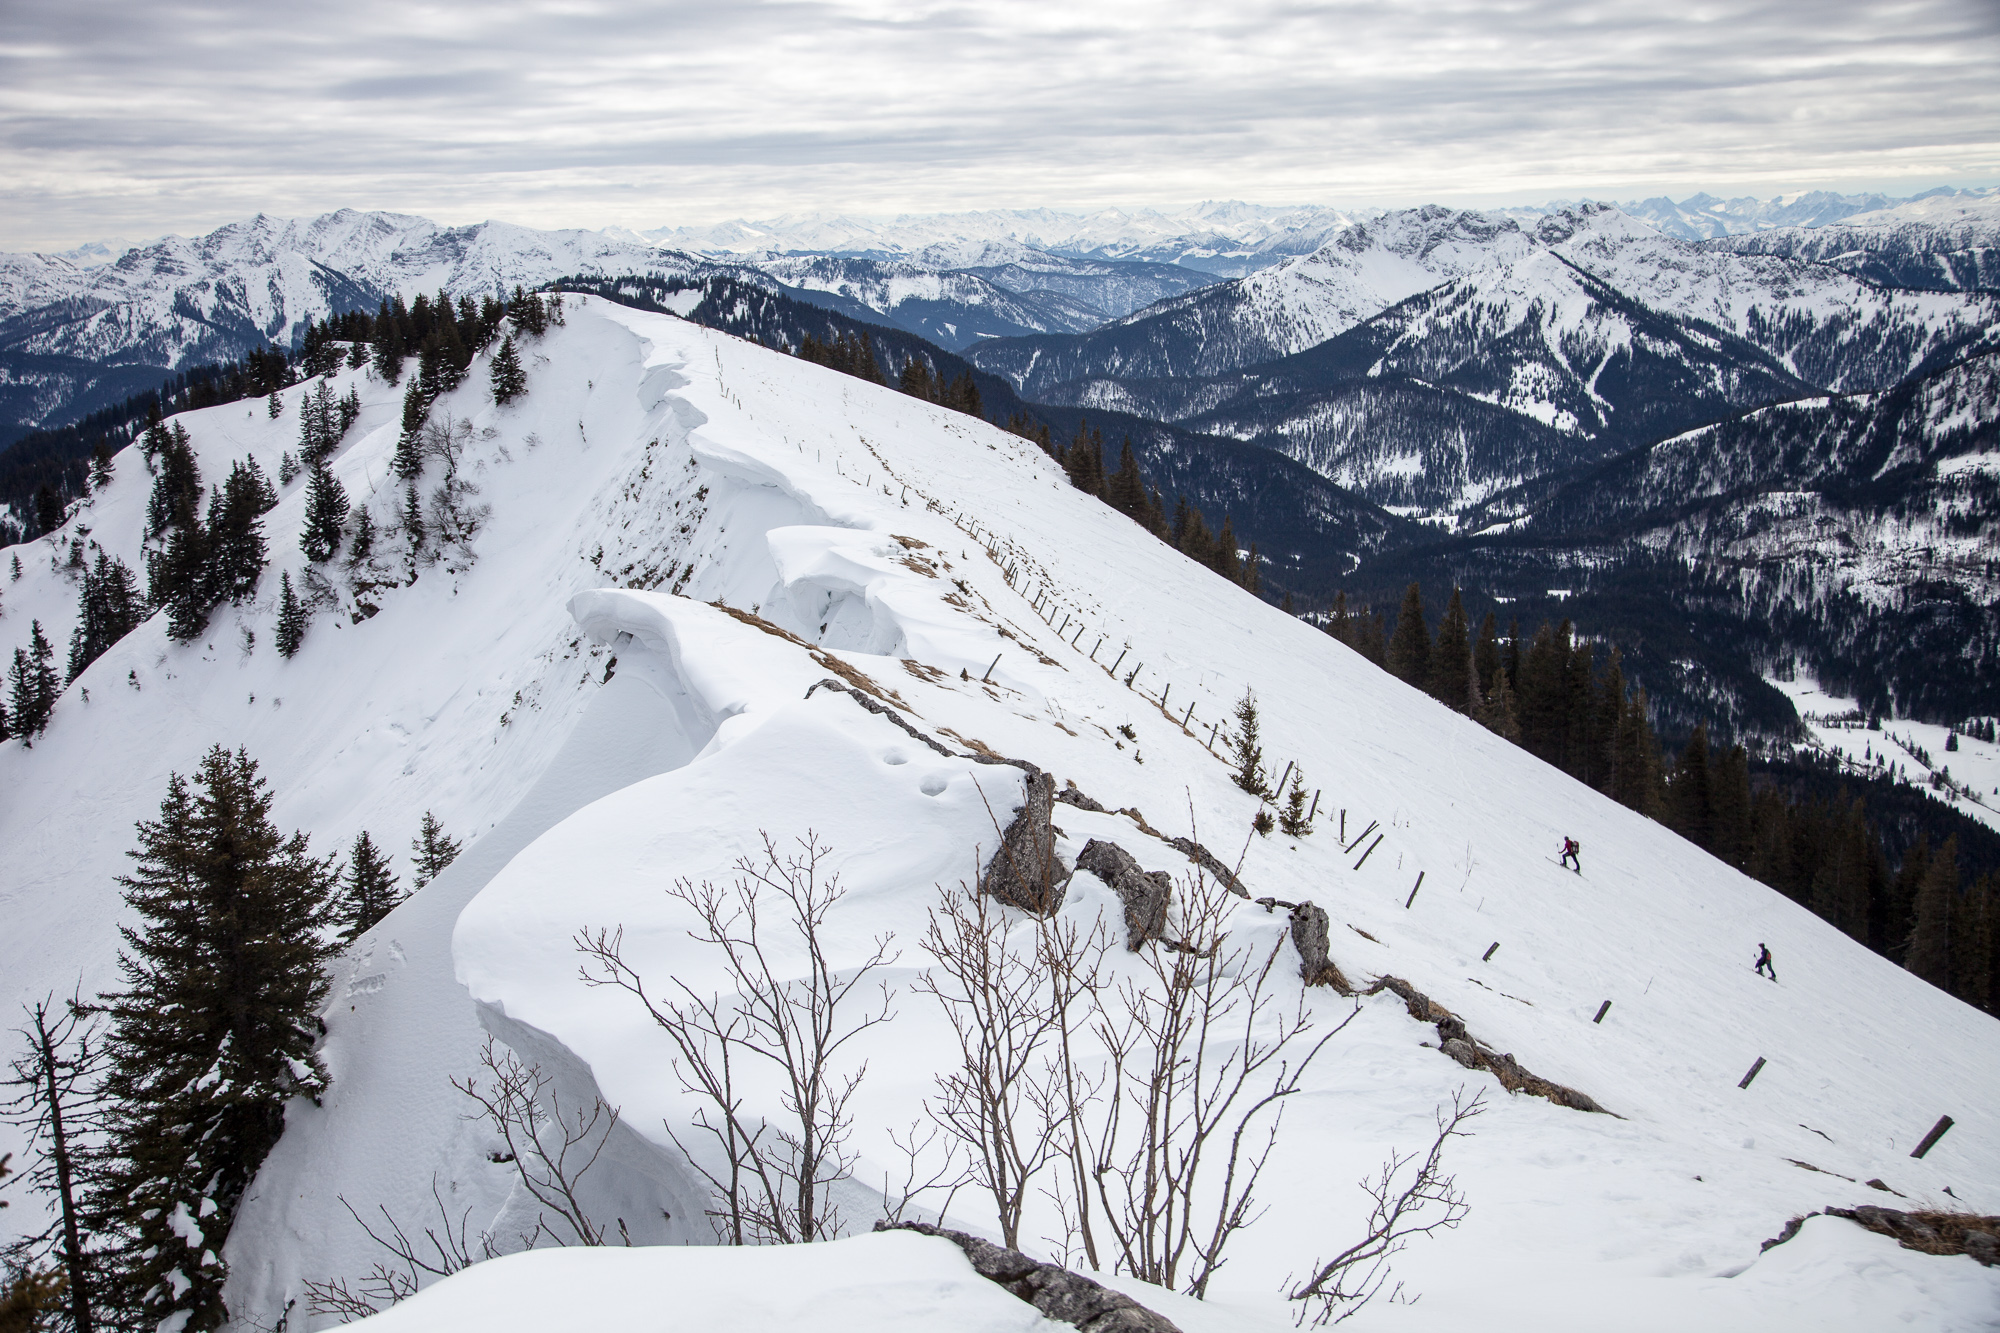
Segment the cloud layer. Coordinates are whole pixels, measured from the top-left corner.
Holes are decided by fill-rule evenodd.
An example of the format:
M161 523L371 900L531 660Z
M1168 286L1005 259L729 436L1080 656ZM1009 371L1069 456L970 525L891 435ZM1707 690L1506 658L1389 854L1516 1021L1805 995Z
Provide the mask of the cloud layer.
M306 213L344 205L394 208L461 222L496 216L538 225L656 225L809 209L883 213L994 206L1180 203L1200 198L1357 203L1905 185L2000 180L2000 7L1987 0L1605 0L1237 0L1233 3L898 0L717 0L419 3L358 0L314 8L238 0L72 0L10 7L0 34L0 166L8 182L0 248L47 247L102 235L192 231L253 212Z

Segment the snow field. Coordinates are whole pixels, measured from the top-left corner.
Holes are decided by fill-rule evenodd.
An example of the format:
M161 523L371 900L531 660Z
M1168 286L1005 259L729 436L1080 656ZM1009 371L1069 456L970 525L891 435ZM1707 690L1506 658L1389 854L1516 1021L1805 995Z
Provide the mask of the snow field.
M850 892L833 920L843 951L894 931L893 1022L869 1034L849 1216L865 1227L866 1191L952 1051L932 1001L909 990L925 909L992 845L1018 770L947 760L817 681L842 665L902 699L910 723L958 752L978 741L1236 860L1253 894L1318 901L1333 918L1333 954L1350 977L1403 976L1536 1073L1584 1090L1623 1119L1570 1112L1458 1068L1390 994L1368 999L1292 1101L1261 1195L1270 1207L1219 1277L1216 1307L1275 1322L1281 1282L1353 1237L1365 1205L1353 1183L1393 1148L1420 1148L1454 1087L1486 1088L1493 1107L1449 1158L1474 1206L1463 1228L1404 1254L1397 1270L1423 1302L1370 1307L1357 1327L1719 1327L1987 1327L1993 1275L1824 1220L1759 1258L1787 1217L1832 1203L1898 1202L1856 1183L1877 1176L1911 1198L2000 1209L1993 1021L1925 986L1802 911L1381 673L1326 637L1201 570L1068 485L1032 445L961 416L665 318L582 301L529 358L531 394L503 412L481 404L482 366L444 410L494 430L465 463L493 511L468 569L428 568L358 625L326 611L289 664L268 648L276 570L256 607L218 613L216 643L174 647L151 622L86 673L35 750L0 749L0 897L10 917L0 968L18 998L108 982L129 827L214 740L248 745L281 795L274 817L331 849L365 826L399 849L425 807L471 839L460 862L356 945L327 1014L334 1089L323 1109L297 1105L229 1247L232 1308L268 1324L307 1279L364 1272L373 1251L338 1202L422 1220L432 1183L504 1242L523 1214L446 1079L472 1072L483 1022L559 1075L567 1099L601 1090L626 1127L602 1199L659 1240L700 1239L697 1202L665 1130L689 1111L645 1014L577 981L576 931L623 924L634 961L649 975L714 976L662 889L676 878L721 879L758 836L822 835ZM1313 838L1251 837L1254 805L1201 742L1248 685L1261 701L1269 766L1298 761L1323 798ZM188 416L207 480L250 447L269 471L296 435L295 406L273 423L257 401ZM678 1251L501 1259L422 1297L442 1325L460 1298L549 1265L603 1265L606 1297L626 1288L610 1268L682 1261ZM385 474L399 394L363 377L364 415L336 465L353 495ZM25 605L63 642L76 595L34 548L0 622L25 640ZM1129 819L1056 807L1066 855L1111 836L1152 870L1189 867ZM128 451L115 482L80 519L135 548L149 479ZM302 484L266 520L275 563L297 569ZM1285 919L1242 904L1231 942L1273 948ZM538 1326L524 1294L464 1307L486 1325ZM1335 842L1343 809L1351 836L1374 820L1385 838L1361 866ZM1107 889L1082 875L1063 910L1118 915ZM792 1257L700 1251L704 1263L766 1265L776 1287ZM1959 1123L1921 1163L1909 1146L1943 1112ZM1564 833L1583 842L1582 880L1552 864ZM762 618L825 656L707 605L715 599ZM1750 973L1759 940L1776 953L1782 986ZM1308 1000L1327 1024L1350 1006L1322 990ZM978 1229L990 1220L962 1193L952 1219ZM1747 1092L1734 1085L1759 1054L1771 1061ZM1183 1305L1142 1295L1181 1323Z

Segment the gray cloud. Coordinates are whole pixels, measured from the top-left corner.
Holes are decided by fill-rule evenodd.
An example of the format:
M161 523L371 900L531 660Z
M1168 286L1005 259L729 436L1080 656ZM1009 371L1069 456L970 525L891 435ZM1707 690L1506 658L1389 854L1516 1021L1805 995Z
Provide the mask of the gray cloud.
M63 5L9 6L0 35L0 169L8 182L0 247L51 246L103 235L197 230L258 210L299 214L344 205L395 208L460 221L496 216L541 225L652 225L815 208L873 213L992 206L1178 203L1206 197L1351 203L1903 186L2000 179L2000 11L1988 0L1706 0L1560 4L1545 0L1241 0L1234 4L914 0L749 0L745 3L509 2L476 4L365 0L307 10L239 0L71 0Z

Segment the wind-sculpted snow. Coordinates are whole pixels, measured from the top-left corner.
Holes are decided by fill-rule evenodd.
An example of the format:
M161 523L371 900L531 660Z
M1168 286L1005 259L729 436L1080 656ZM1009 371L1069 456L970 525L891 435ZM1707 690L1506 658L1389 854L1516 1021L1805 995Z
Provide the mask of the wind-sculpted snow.
M647 975L712 988L720 976L667 887L729 878L736 857L817 834L847 887L827 939L849 966L890 933L889 1022L866 1034L846 1216L866 1228L904 1131L958 1056L933 1000L914 989L925 917L942 886L972 880L1021 798L1024 760L1118 814L1058 805L1058 855L1115 842L1146 872L1192 872L1165 837L1192 837L1233 866L1254 897L1315 902L1329 914L1334 961L1357 986L1393 973L1539 1076L1586 1093L1617 1118L1518 1096L1448 1058L1393 995L1371 997L1286 1105L1257 1220L1214 1284L1234 1327L1279 1327L1283 1280L1358 1236L1366 1203L1352 1182L1434 1134L1433 1109L1463 1084L1495 1099L1450 1160L1474 1206L1466 1225L1401 1255L1398 1270L1436 1327L1972 1329L1991 1319L1991 1274L1820 1219L1760 1256L1790 1216L1878 1200L1874 1177L1913 1199L1994 1211L2000 1195L1999 1027L1650 822L1563 777L1080 495L1036 446L984 423L674 319L572 298L567 323L528 348L528 395L494 410L473 380L435 410L473 423L462 470L492 512L468 542L359 596L340 569L297 657L271 651L277 574L302 582L300 484L266 518L274 559L254 603L219 611L211 635L177 647L150 621L78 679L35 748L1 747L1 972L14 999L109 982L128 830L210 743L245 744L280 793L274 816L329 852L365 827L396 849L428 807L469 844L458 862L345 954L326 1018L327 1104L296 1104L229 1241L236 1317L272 1326L309 1279L361 1275L380 1254L340 1205L421 1228L433 1220L432 1184L472 1229L511 1250L533 1214L447 1080L475 1072L482 1025L546 1069L569 1104L602 1093L623 1123L587 1202L643 1245L709 1240L703 1198L676 1147L692 1113L662 1034L630 998L579 981L576 932L617 927ZM708 1308L705 1280L675 1278L673 1250L509 1257L443 1284L388 1321L527 1329L546 1307L509 1284L562 1280L574 1307L633 1324ZM129 450L114 481L50 540L21 550L24 577L0 590L11 635L33 615L60 641L76 599L62 557L82 526L132 561L150 479ZM1321 799L1312 837L1255 836L1256 801L1231 782L1223 725L1246 688L1256 691L1270 767L1298 764ZM188 414L206 480L249 451L269 469L294 437L299 389L275 422L257 401ZM364 413L334 461L352 496L388 510L400 391L357 372ZM779 1283L834 1292L779 1254L716 1256L770 1290L772 1328L813 1327ZM1291 959L1287 916L1235 898L1230 943ZM1123 925L1123 904L1093 874L1072 878L1060 911ZM1958 1124L1921 1162L1908 1151L1941 1113ZM1299 997L1329 1025L1348 1003L1322 987ZM1022 1231L1032 1249L1057 1225L1038 1197ZM1582 841L1583 877L1551 860L1565 833ZM992 1219L962 1192L950 1224L981 1230ZM1363 860L1340 843L1374 822L1383 840ZM1193 1333L1203 1310L1141 1297ZM1760 940L1776 954L1781 986L1750 971ZM1386 1304L1367 1312L1383 1328L1411 1314Z

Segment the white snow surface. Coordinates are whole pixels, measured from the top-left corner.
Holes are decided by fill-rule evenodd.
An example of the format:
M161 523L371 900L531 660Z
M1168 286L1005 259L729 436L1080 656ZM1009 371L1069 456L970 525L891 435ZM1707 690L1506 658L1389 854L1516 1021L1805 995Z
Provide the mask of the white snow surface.
M1034 446L969 418L665 317L572 298L567 324L530 347L528 396L501 410L483 396L484 361L438 410L473 422L464 468L492 513L470 547L370 595L380 612L364 619L343 578L290 662L271 649L279 569L302 581L300 482L265 519L273 558L254 604L221 610L201 642L175 647L150 620L75 681L35 748L0 746L0 972L10 1001L111 985L129 830L211 743L246 746L272 781L277 821L334 850L363 828L398 850L428 808L468 844L460 860L343 955L326 1015L326 1104L295 1103L229 1239L231 1310L269 1327L308 1279L361 1275L377 1254L340 1204L422 1225L438 1194L506 1247L530 1216L448 1078L471 1073L486 1030L544 1064L569 1100L601 1093L624 1117L588 1200L645 1246L707 1241L701 1199L668 1134L692 1113L644 1011L577 980L576 932L622 925L629 958L649 976L715 979L666 884L723 877L760 839L818 834L848 890L830 925L836 963L894 933L893 1021L870 1034L855 1124L863 1165L841 1202L856 1230L872 1221L870 1183L901 1164L889 1143L954 1056L933 1001L913 991L925 908L987 856L1021 788L1018 769L941 756L819 681L840 665L902 703L907 722L962 756L978 741L1241 861L1252 893L1325 906L1349 977L1403 976L1536 1073L1590 1093L1616 1118L1514 1096L1448 1060L1392 994L1369 998L1287 1107L1259 1222L1239 1242L1209 1304L1142 1294L1190 1333L1284 1326L1283 1281L1354 1238L1366 1208L1354 1181L1430 1133L1434 1108L1462 1085L1493 1100L1449 1160L1474 1207L1465 1225L1400 1256L1397 1273L1422 1302L1370 1306L1358 1329L1992 1329L2000 1280L1968 1259L1922 1256L1833 1218L1760 1255L1788 1218L1829 1205L1937 1203L2000 1212L2000 1027L1652 823L1584 788L1169 549L1074 489ZM948 1247L913 1237L864 1237L802 1252L662 1248L512 1255L449 1280L377 1321L395 1327L916 1328L1037 1328L1033 1313L973 1281ZM24 577L0 585L6 643L25 643L30 617L65 644L77 596L60 557L80 529L136 566L149 478L128 449L112 483L49 539L19 548ZM1313 837L1252 837L1254 805L1202 743L1247 686L1258 694L1272 767L1296 761L1323 796ZM388 532L400 391L353 371L365 407L334 468ZM247 451L271 471L296 434L298 388L274 421L260 399L185 415L208 482ZM1056 807L1068 857L1092 837L1118 840L1149 870L1190 867L1128 818ZM1243 903L1231 938L1283 950L1284 917ZM1079 874L1062 910L1119 917L1110 891ZM1387 834L1361 867L1339 845L1341 822ZM1941 1113L1958 1123L1921 1162L1907 1154ZM1563 834L1582 841L1582 878L1553 864ZM960 1194L951 1221L991 1231L975 1197ZM1775 953L1781 985L1751 972L1758 942ZM1315 990L1312 1010L1330 1023L1348 1003ZM1052 1221L1030 1210L1031 1249Z

